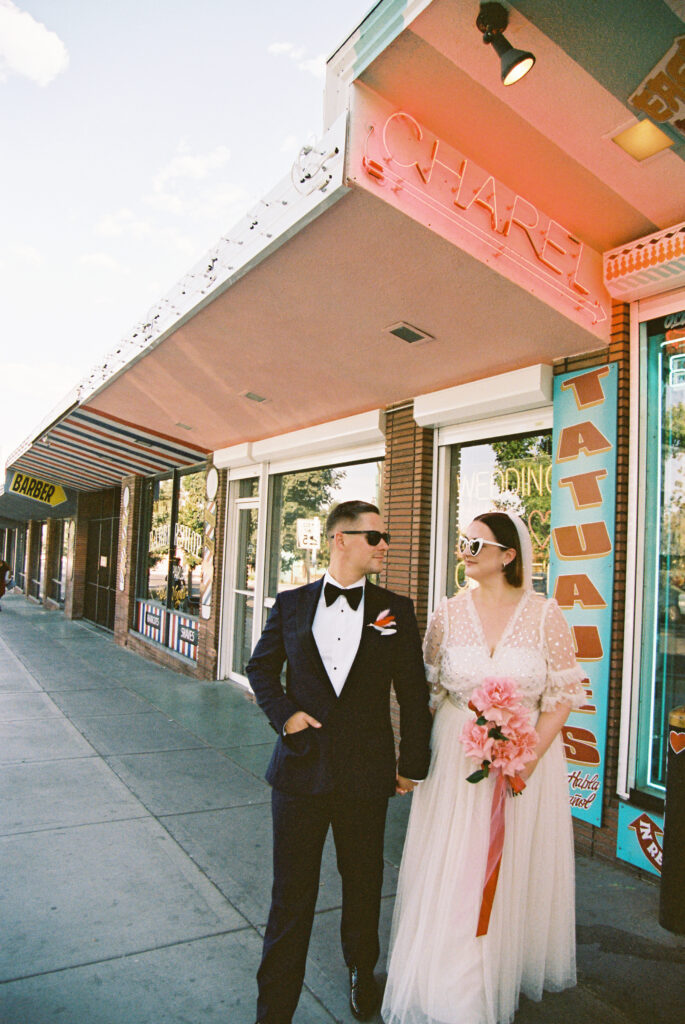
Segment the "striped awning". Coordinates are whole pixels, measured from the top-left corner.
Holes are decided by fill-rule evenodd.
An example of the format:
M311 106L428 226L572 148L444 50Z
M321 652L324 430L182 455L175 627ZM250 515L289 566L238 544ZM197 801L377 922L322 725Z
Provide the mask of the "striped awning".
M149 430L145 430L88 406L82 406L72 411L55 424L11 465L12 469L60 482L80 490L97 490L117 485L125 476L134 475L150 476L177 468L192 466L205 460L209 454L207 450Z

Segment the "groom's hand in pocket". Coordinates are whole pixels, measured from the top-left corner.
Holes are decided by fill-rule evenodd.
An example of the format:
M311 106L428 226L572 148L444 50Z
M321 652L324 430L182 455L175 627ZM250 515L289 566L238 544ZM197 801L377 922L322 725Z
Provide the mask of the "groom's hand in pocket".
M298 711L287 720L284 726L283 731L286 735L300 732L309 727L317 728L321 728L321 723L304 711Z

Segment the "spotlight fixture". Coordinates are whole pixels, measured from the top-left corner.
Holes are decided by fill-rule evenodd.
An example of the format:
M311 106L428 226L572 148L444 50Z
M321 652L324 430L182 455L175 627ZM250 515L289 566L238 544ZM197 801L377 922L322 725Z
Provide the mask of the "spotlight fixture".
M502 34L508 25L508 11L499 2L486 2L481 4L476 23L477 27L483 35L483 43L491 44L501 59L501 80L505 86L513 84L518 81L528 73L535 63L535 56L530 52L514 49Z

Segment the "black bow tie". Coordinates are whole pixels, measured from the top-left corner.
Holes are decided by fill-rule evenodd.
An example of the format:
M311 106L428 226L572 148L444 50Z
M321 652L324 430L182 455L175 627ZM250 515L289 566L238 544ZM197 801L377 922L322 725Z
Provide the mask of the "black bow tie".
M359 607L363 594L364 590L363 586L356 587L349 589L343 589L327 581L324 588L324 594L326 605L330 606L339 596L343 596L348 602L351 608L355 610Z

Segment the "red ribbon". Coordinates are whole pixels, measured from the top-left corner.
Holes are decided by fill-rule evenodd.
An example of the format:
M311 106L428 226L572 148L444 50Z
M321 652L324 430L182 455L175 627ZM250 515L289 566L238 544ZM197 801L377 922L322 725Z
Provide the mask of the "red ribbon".
M496 890L503 849L505 830L506 779L501 772L497 771L493 792L490 819L489 845L484 883L476 936L481 936L487 933Z

